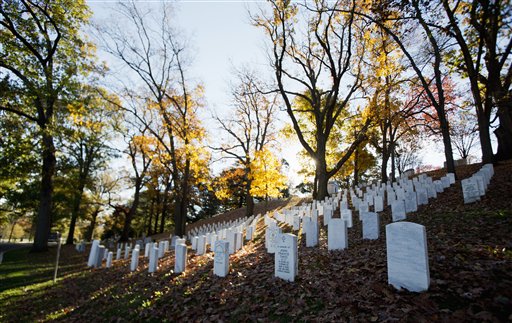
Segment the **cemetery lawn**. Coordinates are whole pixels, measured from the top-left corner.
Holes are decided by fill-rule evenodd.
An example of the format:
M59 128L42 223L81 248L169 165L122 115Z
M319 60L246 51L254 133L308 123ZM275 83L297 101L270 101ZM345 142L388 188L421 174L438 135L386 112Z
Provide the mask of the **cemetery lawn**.
M319 247L306 248L304 238L299 235L299 264L298 275L293 283L274 278L274 256L265 251L263 220L259 222L256 238L245 245L243 249L230 257L230 272L226 278L213 276L213 253L197 257L189 247L186 273L180 275L174 274L174 252L167 253L160 263L156 274L147 274L147 260L141 258L138 271L129 272L129 260L114 261L113 269L90 269L86 267L88 252L79 255L72 247L63 246L59 278L56 284L51 283L53 272L51 268L55 259L55 246L47 254L29 254L27 250L18 250L7 253L0 267L0 322L64 321L68 322L125 321L183 322L196 321L358 321L366 322L397 321L434 321L481 321L502 322L512 320L512 162L496 165L489 190L481 201L467 205L463 204L460 179L470 177L481 165L470 165L458 169L459 180L428 205L419 207L418 212L408 215L408 221L425 225L427 233L431 283L428 292L416 293L396 290L387 284L385 225L391 222L389 206L381 215L380 239L370 241L361 239L361 225L354 212L354 227L349 230L349 248L343 251L328 252L326 244L326 229L322 226ZM435 178L443 174L442 170L429 174ZM284 226L283 232L291 232L291 228Z

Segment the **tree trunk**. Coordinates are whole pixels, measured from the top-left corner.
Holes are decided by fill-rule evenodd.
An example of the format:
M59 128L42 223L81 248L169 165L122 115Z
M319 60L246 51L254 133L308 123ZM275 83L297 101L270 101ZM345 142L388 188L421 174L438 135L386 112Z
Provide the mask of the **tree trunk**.
M9 244L11 241L12 237L15 226L17 223L17 221L13 221L15 222L12 224L8 240Z
M396 181L396 158L395 145L394 143L390 145L391 155L391 181L394 182Z
M142 179L137 179L136 181L134 197L132 204L129 210L126 215L120 239L121 242L125 242L129 240L129 238L131 227L131 222L136 213L137 208L139 204L140 196L140 192L142 185Z
M66 245L72 245L74 242L74 235L76 223L79 214L81 202L82 197L85 185L85 178L82 176L80 176L79 183L79 187L78 187L73 201L73 205L70 225L69 228L69 232L66 241Z
M354 179L354 186L357 186L359 183L359 165L358 161L359 157L359 150L357 147L354 151L354 175L353 173Z
M40 202L38 211L36 229L33 246L32 247L31 252L40 252L48 250L48 239L51 227L51 222L53 198L53 177L55 170L56 162L53 136L47 133L48 129L43 129L42 142L42 157L43 161L42 168L42 177L40 191Z
M512 107L510 102L504 102L499 104L497 113L499 121L499 126L494 132L497 138L498 143L498 147L496 156L496 160L499 161L510 159L512 158Z
M248 178L247 180L246 189L245 203L246 201L246 216L249 217L253 215L254 211L254 201L250 191L251 189L251 182Z
M92 213L92 217L90 225L86 234L85 240L90 241L92 241L93 237L94 230L96 225L97 216L99 215L100 211L100 207L96 207L98 208Z
M477 111L477 118L479 130L479 137L482 155L482 163L492 163L494 158L491 141L489 121L487 117L484 114L484 112Z
M152 234L152 222L153 216L155 213L154 208L155 202L155 198L152 198L151 201L149 214L147 228L147 236L151 236Z
M320 155L319 153L320 157L318 159L317 157L316 173L317 183L318 183L316 200L322 201L328 194L327 188L329 179L327 175L325 156L325 154Z
M156 193L156 204L155 217L155 221L153 227L153 232L155 235L158 231L158 226L159 216L161 213L162 208L160 191L158 190Z
M162 203L162 210L160 218L160 227L158 232L163 234L165 225L165 220L167 212L167 206L165 202L165 197L164 200Z
M439 113L439 118L440 126L443 140L445 159L446 157L447 172L455 174L456 179L457 178L454 161L450 135L450 130L448 122L444 113Z

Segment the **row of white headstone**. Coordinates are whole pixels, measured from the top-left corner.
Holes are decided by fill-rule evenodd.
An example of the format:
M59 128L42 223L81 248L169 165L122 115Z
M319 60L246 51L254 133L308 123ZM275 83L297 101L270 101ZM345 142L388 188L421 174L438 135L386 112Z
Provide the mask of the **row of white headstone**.
M464 179L461 182L463 194L464 204L472 203L480 200L484 196L486 192L491 179L494 174L494 169L492 164L486 164L482 166L480 170L471 176L470 178Z
M277 224L276 220L290 225L294 231L298 231L302 222L303 232L306 236L306 247L312 247L318 245L318 214L324 215L324 225L328 225L328 250L341 250L348 247L348 228L352 227L352 212L348 207L346 190L342 196L341 192L335 197L328 197L325 201L312 203L295 209L285 210L284 214L274 213L275 220L265 216L265 223L267 227L265 240L268 253L275 253L275 276L291 281L298 270L290 269L298 264L293 242L295 238L295 249L297 237L284 238L280 228ZM423 204L428 204L429 194L434 197L455 182L454 174L448 174L436 182L425 175L409 180L404 178L398 183L381 187L382 195L378 194L375 186L366 188L366 194L359 188L357 194L351 189L352 201L358 202L358 197L364 198L359 203L366 203L366 209L359 207L359 213L363 228L363 239L378 239L380 218L377 212L369 212L367 208L371 204L375 210L382 211L384 202L384 187L394 214L393 221L405 220L406 213L417 211L417 199ZM399 222L386 225L388 265L388 282L398 288L405 288L412 291L422 291L428 289L429 283L428 253L425 226L408 222ZM414 207L406 209L404 199L414 200ZM337 219L331 217L339 204L341 217ZM285 262L291 266L284 266Z

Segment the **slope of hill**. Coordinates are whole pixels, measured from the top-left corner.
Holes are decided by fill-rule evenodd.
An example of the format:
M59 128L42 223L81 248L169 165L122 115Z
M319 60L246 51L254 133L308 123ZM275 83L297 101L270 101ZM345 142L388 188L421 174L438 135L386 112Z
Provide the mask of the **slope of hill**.
M387 284L386 256L384 226L390 222L389 207L381 215L380 238L372 241L362 240L360 221L354 221L354 226L349 232L349 248L343 251L328 251L326 245L326 229L322 227L319 247L306 248L304 240L299 234L299 263L298 276L293 284L274 278L274 256L265 251L263 220L259 223L257 236L240 251L230 257L230 274L224 278L213 276L213 253L197 256L189 249L187 272L180 275L174 274L174 253L170 252L161 260L157 274L147 274L147 260L141 260L138 271L130 272L128 259L116 261L112 269L89 269L85 267L87 256L65 248L61 259L64 265L58 284L43 283L4 289L0 288L0 321L34 321L38 320L81 321L286 321L421 321L512 321L512 161L495 166L495 173L486 196L479 202L463 205L460 180L415 213L408 215L408 221L426 225L431 283L428 292L416 293L396 290ZM21 268L27 261L22 254L7 254L0 268L0 275L5 275L7 268ZM457 169L461 179L479 169L478 164ZM14 277L8 276L0 285L9 286ZM284 226L283 231L290 232L291 228ZM37 261L26 254L32 263Z

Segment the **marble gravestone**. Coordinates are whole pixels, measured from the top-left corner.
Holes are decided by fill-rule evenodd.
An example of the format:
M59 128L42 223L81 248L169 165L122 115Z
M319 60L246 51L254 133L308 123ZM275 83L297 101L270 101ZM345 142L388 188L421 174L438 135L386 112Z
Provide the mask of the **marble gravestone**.
M132 272L136 270L138 266L139 258L140 249L136 248L135 248L132 253L131 263L130 265L130 269Z
M229 243L229 254L233 254L236 250L236 233L233 229L229 229L231 230L228 230L226 238Z
M417 199L417 204L420 205L428 205L428 194L426 189L422 188L418 188L416 191Z
M328 226L331 219L332 219L333 211L330 207L324 206L323 222L324 226Z
M339 212L341 213L341 218L347 222L347 226L348 228L352 228L353 224L352 215L352 211L349 209L343 209Z
M206 236L204 235L199 235L198 238L196 251L197 255L201 255L205 254L206 250Z
M404 220L406 219L405 204L406 203L402 200L397 200L392 203L392 221L394 222Z
M300 217L299 217L295 215L293 217L292 223L293 227L293 231L299 231L300 229Z
M277 226L269 226L266 230L266 236L265 234L267 251L269 253L274 253L275 251L277 239L278 235L281 234L281 228Z
M374 198L374 211L377 212L382 212L384 209L384 203L383 196L381 195L376 195Z
M279 234L277 241L276 247L275 258L275 277L277 277L288 281L293 282L298 272L298 255L297 236L290 234Z
M175 263L174 272L177 273L181 273L185 271L186 269L187 250L187 246L183 243L176 243L175 241Z
M347 248L348 244L348 239L347 224L345 220L336 218L330 220L328 228L328 250L341 250Z
M151 273L155 272L157 271L158 263L158 248L156 245L152 245L154 246L150 249L149 255L149 259L148 272Z
M480 193L477 181L471 178L469 178L461 180L463 194L464 202L464 204L472 203L476 201L480 200Z
M144 253L144 257L148 257L149 255L149 251L152 244L152 243L149 242L145 244Z
M102 263L104 256L105 248L103 245L99 245L97 248L96 255L96 259L94 267L96 268L100 268L102 267Z
M92 244L89 256L87 265L89 266L87 267L91 267L96 265L98 248L100 243L100 241L98 240L94 240Z
M252 226L248 226L246 229L245 240L249 241L252 240L254 227Z
M107 256L106 267L106 268L110 268L112 265L113 256L113 252L109 252Z
M130 255L131 247L127 245L126 247L125 245L125 248L124 259L128 259Z
M216 240L214 247L214 275L222 277L226 277L229 271L229 242L224 240Z
M415 212L417 211L417 204L416 193L413 191L406 193L405 204L405 211L406 213Z
M160 241L158 245L159 250L158 253L158 258L162 258L164 256L165 252L165 243L164 241Z
M396 222L398 223L387 224L386 229L387 262L388 274L388 283L398 289L403 288L415 292L419 292L426 291L429 287L430 281L426 232L425 227L419 224L408 222Z
M314 247L318 245L318 237L319 233L318 222L313 219L314 218L309 217L305 217L303 220L303 229L305 233L306 237L306 247Z
M235 251L236 251L240 250L243 246L243 233L241 232L236 232L235 234L236 238L235 245Z
M363 239L367 239L374 240L379 238L379 224L380 220L378 214L373 212L364 212L361 216L363 224Z

